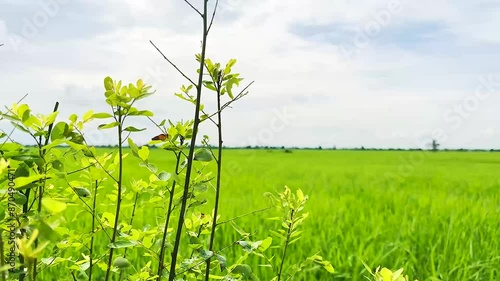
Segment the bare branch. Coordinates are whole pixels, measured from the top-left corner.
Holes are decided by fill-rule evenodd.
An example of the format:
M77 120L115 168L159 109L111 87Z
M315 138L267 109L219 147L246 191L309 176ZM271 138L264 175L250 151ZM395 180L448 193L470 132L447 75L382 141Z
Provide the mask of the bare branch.
M216 13L218 6L219 0L216 0L216 2L213 12L209 26L207 30L207 34L209 33L211 28L213 24L213 23Z
M228 223L229 222L242 218L248 216L258 213L266 211L270 209L274 208L274 206L270 206L265 208L264 208L247 213L243 214L227 220L220 222L217 223L217 226Z
M253 81L247 85L235 98L228 102L224 104L221 108L221 109L207 117L208 118L210 118L214 116L228 107L234 102L245 96L248 92L244 92L255 82Z
M203 17L203 14L190 3L189 1L185 0L184 0L188 5L202 17Z
M155 48L163 57L169 63L185 78L193 85L196 87L197 87L197 84L195 83L183 72L173 63L168 59L154 43L150 40L150 42Z

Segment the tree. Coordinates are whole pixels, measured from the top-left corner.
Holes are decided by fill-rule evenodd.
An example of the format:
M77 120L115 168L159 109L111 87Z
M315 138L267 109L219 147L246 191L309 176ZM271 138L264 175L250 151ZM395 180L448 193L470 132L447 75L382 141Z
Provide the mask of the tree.
M438 140L433 139L431 144L432 146L432 151L436 152L436 150L437 152L440 145L437 141Z

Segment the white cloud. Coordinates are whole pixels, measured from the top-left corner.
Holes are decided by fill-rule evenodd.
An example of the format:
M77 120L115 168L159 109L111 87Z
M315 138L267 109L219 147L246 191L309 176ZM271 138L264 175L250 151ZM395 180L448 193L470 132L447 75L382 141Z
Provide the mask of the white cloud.
M299 23L322 24L348 24L362 27L374 18L375 14L387 8L391 1L371 0L360 3L344 0L281 1L261 0L257 1L221 0L219 13L209 39L209 56L214 60L224 62L231 58L239 59L235 68L248 82L255 80L249 95L228 111L226 141L228 145L244 144L270 126L275 111L285 108L297 117L272 137L261 139L261 145L356 146L414 146L414 133L447 125L441 116L445 110L474 91L479 77L491 73L489 65L496 54L485 54L480 58L470 56L466 53L460 56L446 56L445 50L422 53L417 49L395 45L387 46L371 43L352 60L347 60L334 44L323 41L313 41L290 33L290 26ZM200 46L200 18L182 1L119 1L69 1L61 12L32 40L26 41L17 52L8 44L0 49L0 76L2 104L10 104L26 93L31 93L27 102L34 103L37 110L50 111L55 100L66 101L65 112L77 111L82 114L84 101L91 107L102 98L102 79L108 75L129 82L146 76L158 93L142 105L157 111L159 115L174 119L189 117L192 108L173 97L173 92L187 82L167 64L147 41L151 40L182 69L194 76L197 66L194 57ZM499 36L493 33L499 22L493 17L484 17L491 8L466 2L401 0L403 11L393 17L389 27L403 27L409 23L438 23L457 37L460 43L453 52L471 50L463 46L500 44ZM470 145L476 132L472 127L496 128L500 117L489 114L491 109L500 105L499 99L493 98L470 117L449 146ZM78 13L74 5L83 5L107 11L105 22L89 17L90 32L84 25L78 27L87 36L69 38L49 36L50 32L72 24L71 19L61 17ZM0 14L0 40L5 41L18 26ZM479 146L500 147L499 134L491 134L486 140L478 141ZM85 14L79 14L79 20L85 19ZM144 141L150 136L140 135ZM444 42L453 47L454 42Z

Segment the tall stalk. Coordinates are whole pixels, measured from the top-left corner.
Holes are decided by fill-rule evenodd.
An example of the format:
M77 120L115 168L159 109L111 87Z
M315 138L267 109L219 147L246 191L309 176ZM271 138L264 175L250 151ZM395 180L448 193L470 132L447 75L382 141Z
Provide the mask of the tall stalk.
M219 205L220 191L221 181L222 159L223 138L222 137L222 122L221 97L221 86L218 82L217 89L217 112L218 144L217 170L216 192L214 209L210 240L209 245L209 250L213 252L213 246L215 237L215 233L217 225L217 220ZM208 281L209 279L210 267L211 259L209 258L206 262L206 267L205 280Z
M170 192L169 204L167 210L167 216L165 221L160 252L159 258L158 269L158 273L157 281L160 281L163 273L164 266L165 252L165 248L166 240L168 232L168 226L170 222L170 219L172 211L172 207L174 199L176 182L174 179ZM181 152L176 153L176 166L175 171L176 175L178 175L181 156ZM180 145L182 148L183 142L181 139Z
M129 224L131 227L133 224L133 223L135 216L137 205L140 194L139 192L136 192L135 195L131 217ZM118 280L121 281L123 276L124 271L122 270L121 269ZM126 256L128 248L125 248L124 252L123 257L126 258ZM131 228L126 235L130 235L132 230Z
M40 215L42 208L42 201L44 192L45 184L46 183L45 179L40 179L39 183L38 192L38 202L37 211ZM43 161L44 164L43 167L39 167L38 170L39 174L46 173L46 168L45 155L46 151L42 147L42 143L40 138L38 145L39 145L39 155ZM53 122L48 128L47 134L44 141L44 146L48 145L53 126ZM37 269L37 259L35 259L33 264L33 268L32 272L33 276L32 279L36 281ZM56 102L54 107L53 112L57 111L59 106L59 102ZM38 238L34 240L35 248L38 246Z
M123 152L122 129L122 114L121 109L122 108L118 107L118 121L117 119L118 125L118 131L119 165L119 173L117 181L117 190L118 190L116 207L115 218L111 243L115 243L118 230L119 218L121 206L122 194L122 187L123 165ZM109 280L114 251L114 247L110 247L109 256L105 278L105 281Z
M89 268L89 279L87 280L91 281L92 280L93 266L93 255L94 239L95 229L96 209L96 202L98 186L98 182L96 179L95 183L95 187L93 196L92 215L92 224L91 229L92 227L92 233L89 250L89 263L90 261Z
M175 277L175 272L179 249L180 245L180 241L188 199L189 188L195 148L199 124L200 122L200 113L201 97L203 85L204 66L206 51L208 28L207 16L208 0L204 0L203 11L202 15L203 21L203 34L201 55L197 88L197 94L193 132L193 136L191 140L190 148L187 161L187 167L183 193L176 236L173 249L169 275L169 281L173 281Z
M284 266L285 261L288 247L290 242L291 235L293 230L294 212L294 211L292 208L290 215L290 223L289 223L286 237L285 241L284 250L281 259L281 261L277 277L277 281L280 281L281 279L282 273Z

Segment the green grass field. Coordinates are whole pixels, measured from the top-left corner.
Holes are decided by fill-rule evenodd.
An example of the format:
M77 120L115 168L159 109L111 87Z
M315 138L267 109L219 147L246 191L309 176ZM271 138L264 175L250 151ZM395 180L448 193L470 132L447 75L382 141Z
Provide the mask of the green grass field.
M336 272L333 276L320 270L300 275L296 280L367 280L362 276L369 275L362 265L363 261L374 268L380 265L393 269L404 267L407 274L421 281L430 280L462 281L477 280L500 280L500 153L458 152L421 152L327 151L313 150L288 153L278 150L226 150L224 156L224 171L221 221L267 206L268 200L262 195L268 191L281 191L286 184L293 190L300 188L311 198L306 205L310 215L305 224L303 238L290 249L290 261L298 261L318 252L332 263ZM276 222L263 219L274 214L269 212L252 215L237 220L238 224L247 231L255 234L256 240L265 238L270 235L268 230L279 228ZM134 226L138 228L153 223L162 216L164 210L152 208L147 202L140 202ZM239 238L229 225L224 225L218 232L215 248L223 248ZM172 170L174 157L166 151L152 150L151 162ZM126 181L148 176L146 169L126 168ZM253 259L252 263L261 280L270 280L269 269L256 267L260 260ZM225 252L228 257L228 264L234 263L234 256L241 250L235 247ZM87 228L86 214L73 223ZM43 272L44 280L56 273L52 271ZM402 171L407 177L396 178L387 174L396 175ZM421 160L409 166L407 162L417 158ZM130 155L126 163L136 162ZM201 211L211 212L202 206Z

